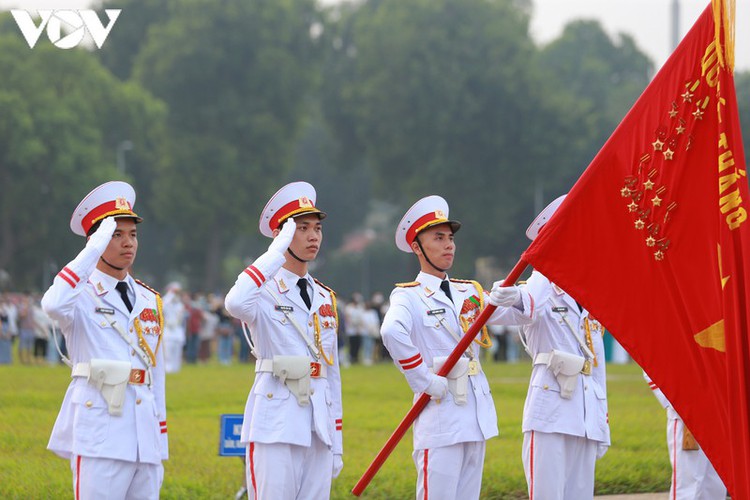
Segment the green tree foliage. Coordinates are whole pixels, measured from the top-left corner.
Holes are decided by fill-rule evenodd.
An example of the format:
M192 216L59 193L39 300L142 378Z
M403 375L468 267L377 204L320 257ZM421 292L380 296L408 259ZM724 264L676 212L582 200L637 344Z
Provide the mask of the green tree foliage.
M614 126L647 83L646 60L626 38L621 48L612 43L597 26L570 27L560 46L548 47L549 56L576 56L567 73L558 72L546 65L546 54L540 54L528 34L528 11L511 0L417 0L413 1L381 0L341 9L326 39L330 48L325 65L326 81L322 91L324 112L340 142L340 157L345 165L360 157L372 171L375 196L398 203L402 212L419 197L434 193L444 195L451 207L451 215L466 223L459 237L460 252L456 274L472 274L474 258L484 255L499 256L501 264L511 265L525 245L523 231L535 214L533 195L541 189L555 195L567 191ZM605 38L596 42L605 47L598 52L587 47L593 40L577 34L583 30ZM596 76L596 101L578 94L590 91L581 82Z
M42 38L32 51L15 31L0 37L0 73L3 77L0 93L0 187L0 269L9 270L16 288L44 288L62 264L81 248L82 240L72 235L68 226L72 211L83 196L99 182L124 177L115 170L115 148L123 138L154 134L164 117L164 108L140 88L117 81L87 50L59 50ZM2 24L9 25L7 17Z
M309 94L316 88L317 48L311 29L318 19L313 0L268 0L255 2L191 0L181 2L172 11L168 20L149 30L146 42L136 59L133 72L134 78L169 105L170 161L162 163L154 173L158 194L156 201L161 223L180 230L175 233L173 263L185 263L182 270L208 289L218 288L223 252L238 232L257 232L257 217L265 202L289 171L294 151L294 143Z
M148 38L151 27L155 27L153 36L158 38L161 25L169 18L172 7L180 5L178 1L166 0L107 0L101 7L106 8L121 9L115 28L112 29L103 48L96 52L105 67L122 80L127 80L131 75L135 58Z
M373 0L318 7L314 0L105 0L105 7L123 9L102 50L58 50L42 38L34 50L28 49L10 16L0 16L0 71L0 184L8 187L0 198L0 268L11 269L18 283L37 285L43 262L71 255L81 242L70 234L66 222L77 201L96 183L115 178L130 179L138 193L137 211L149 222L142 229L137 273L160 285L173 276L188 278L189 288L224 291L245 258L259 255L269 242L257 232L258 215L271 193L287 181L308 180L318 188L319 205L329 212L323 253L316 264L329 284L346 291L386 289L394 279L406 279L415 270L413 259L393 249L393 229L401 214L422 195L441 194L450 202L451 216L464 222L454 275L472 277L476 258L491 255L507 268L526 246L523 231L542 204L569 189L648 82L653 67L628 36L610 39L596 22L572 22L558 39L539 49L529 37L529 0ZM364 250L342 251L358 230L376 234ZM748 84L738 76L738 92Z
M568 117L567 124L575 124L563 135L576 142L583 139L577 150L584 156L575 159L587 164L579 164L577 169L569 170L567 181L575 180L576 176L571 179L570 174L580 173L601 147L650 81L653 71L653 64L636 46L634 41L629 35L621 35L613 41L596 21L575 21L568 24L559 38L540 50L536 60L540 81L546 84L545 93L558 101L562 115Z

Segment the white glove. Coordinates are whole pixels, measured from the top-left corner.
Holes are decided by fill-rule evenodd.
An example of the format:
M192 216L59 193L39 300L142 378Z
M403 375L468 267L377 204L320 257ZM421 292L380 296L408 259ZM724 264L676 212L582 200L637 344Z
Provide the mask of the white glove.
M502 279L501 281L495 282L491 291L489 298L489 303L497 307L511 307L520 301L521 297L521 293L517 286L502 287L503 281Z
M342 456L341 454L333 454L333 464L332 477L337 478L342 470L344 466Z
M89 238L86 247L95 250L101 255L103 254L109 244L116 229L117 225L115 218L110 216L103 219L97 229Z
M118 225L112 216L104 218L96 231L89 237L85 247L74 260L69 263L66 267L74 273L80 280L78 283L85 283L101 257L107 248Z
M280 231L269 246L269 251L274 251L282 255L284 254L289 247L293 239L296 229L296 224L293 217L289 217L283 224Z
M438 400L444 398L447 392L448 388L447 379L443 377L432 374L432 379L429 385L425 391L429 396L430 394L432 400Z

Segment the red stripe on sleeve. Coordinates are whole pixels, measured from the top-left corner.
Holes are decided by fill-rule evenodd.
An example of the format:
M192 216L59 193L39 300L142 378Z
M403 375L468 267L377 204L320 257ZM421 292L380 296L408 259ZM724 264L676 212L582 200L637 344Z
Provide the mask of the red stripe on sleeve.
M403 365L413 363L413 362L419 360L417 359L421 359L421 355L422 354L418 353L414 356L406 359L399 360L399 362L403 367Z
M62 271L59 274L58 272L58 277L62 278L65 281L73 288L75 288L76 284L65 274L64 275Z
M266 279L262 273L260 272L258 268L253 265L252 265L248 268L255 272L262 282L264 282Z
M410 370L422 364L423 361L421 357L418 360L410 364L402 365L403 370Z
M80 280L80 279L71 269L66 266L66 267L63 268L63 271L67 272L74 280L77 284Z
M251 268L247 268L243 271L252 278L255 282L258 287L262 286L262 282L256 277Z

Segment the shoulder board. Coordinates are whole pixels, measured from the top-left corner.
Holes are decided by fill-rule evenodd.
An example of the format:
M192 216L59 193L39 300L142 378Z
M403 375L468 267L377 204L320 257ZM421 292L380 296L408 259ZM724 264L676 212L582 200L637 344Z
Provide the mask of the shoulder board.
M323 288L329 292L333 295L337 294L336 293L335 291L315 278L313 278L315 282L316 283Z
M395 285L396 287L405 288L412 287L420 285L421 284L417 281L411 281L413 282L397 283Z
M484 293L484 288L480 285L478 281L472 280L462 280L455 278L451 278L452 283L462 283L466 285L471 285L476 289L477 293Z
M151 287L147 285L141 281L137 279L135 279L136 284L137 283L148 290L154 293L155 295L160 296L160 293Z
M526 280L522 280L517 282L518 285L526 285L527 283L527 281Z

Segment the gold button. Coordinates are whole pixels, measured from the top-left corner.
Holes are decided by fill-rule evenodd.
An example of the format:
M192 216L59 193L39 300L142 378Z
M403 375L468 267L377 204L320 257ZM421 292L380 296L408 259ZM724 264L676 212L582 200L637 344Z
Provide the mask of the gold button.
M544 390L548 390L549 388L549 386L545 384L543 387Z
M133 328L131 326L130 330L131 334L133 332Z
M273 395L273 393L269 393L266 395L268 399L272 399Z
M93 404L92 401L87 401L85 404L88 408L92 407Z
M135 350L131 350L131 356L135 356L136 355Z
M102 328L103 327L107 325L106 321L102 321L101 324Z
M435 326L437 329L440 325L440 323L438 322L437 323L436 321Z
M311 395L313 395L315 391L314 389L311 389Z
M139 397L137 400L136 398L136 404L139 405L140 405L142 401Z
M313 324L311 320L308 324L308 326L312 327L313 325Z

